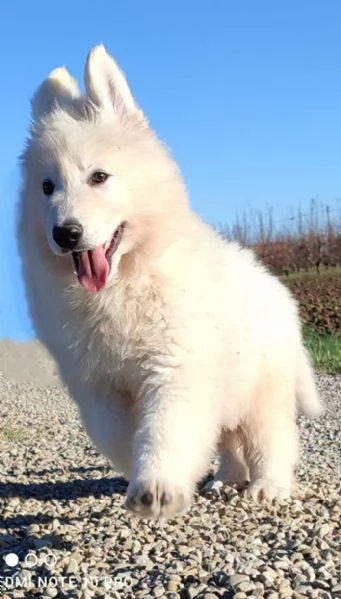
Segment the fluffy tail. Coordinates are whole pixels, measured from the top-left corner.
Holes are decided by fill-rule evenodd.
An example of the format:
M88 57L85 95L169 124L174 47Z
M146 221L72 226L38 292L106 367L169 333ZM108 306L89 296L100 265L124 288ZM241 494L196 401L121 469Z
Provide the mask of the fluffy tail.
M296 396L297 406L300 413L312 418L322 415L324 411L324 407L320 399L316 384L314 371L306 349L302 346L300 351L299 360L296 383Z

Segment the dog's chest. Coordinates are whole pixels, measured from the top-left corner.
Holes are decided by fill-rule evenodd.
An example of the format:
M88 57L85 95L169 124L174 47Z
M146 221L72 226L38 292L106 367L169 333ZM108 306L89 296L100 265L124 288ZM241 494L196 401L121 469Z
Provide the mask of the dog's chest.
M66 323L64 329L71 361L77 370L77 376L90 385L105 390L113 387L119 390L136 393L137 387L153 368L153 361L164 351L166 331L165 319L156 295L150 292L148 296L132 297L127 294L123 297L105 297L96 302L96 297L92 298L85 304L74 299L68 306Z

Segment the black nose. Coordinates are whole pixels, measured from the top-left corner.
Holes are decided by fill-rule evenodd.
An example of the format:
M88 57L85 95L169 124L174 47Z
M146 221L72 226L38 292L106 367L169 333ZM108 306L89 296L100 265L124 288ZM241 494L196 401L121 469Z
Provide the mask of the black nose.
M75 249L77 245L81 238L83 232L83 228L81 224L77 221L67 221L61 226L54 226L53 228L52 235L54 240L59 247L66 250L71 250Z

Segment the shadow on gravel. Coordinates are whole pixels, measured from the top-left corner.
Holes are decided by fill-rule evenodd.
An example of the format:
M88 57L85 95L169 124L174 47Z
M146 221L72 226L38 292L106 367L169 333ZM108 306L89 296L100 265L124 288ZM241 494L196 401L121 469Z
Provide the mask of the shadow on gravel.
M70 500L85 497L91 497L98 498L105 496L111 496L116 494L125 495L128 483L123 477L109 478L104 478L99 479L87 478L64 482L19 483L0 483L0 498L20 497L22 499L35 499L40 501L61 500Z
M5 554L14 553L22 560L28 552L45 549L49 553L52 549L73 551L75 548L75 543L64 539L64 535L59 535L57 530L46 533L43 526L49 524L57 517L54 515L40 513L36 514L18 514L12 517L0 520L0 530L4 529L4 533L0 532L0 573L6 566L2 559ZM58 526L71 523L68 518L58 515Z
M67 466L67 472L72 472L76 473L83 474L90 472L96 472L109 473L111 470L110 466L97 466L77 467L73 467ZM66 470L60 467L54 468L48 468L40 470L39 471L35 470L25 469L25 476L44 476L47 474L51 475L54 474L62 474L66 472ZM120 476L115 478L121 478Z
M34 524L42 525L47 524L54 520L56 516L40 513L38 514L18 514L12 517L0 521L0 529L19 528L28 527ZM6 542L7 537L11 536L6 534L2 535L0 532L0 546L3 546ZM69 524L69 519L62 516L58 515L58 521L62 524Z
M23 525L16 529L13 526L12 534L0 535L0 569L6 569L6 565L1 558L8 553L13 552L22 560L29 551L39 551L44 549L48 552L53 549L58 550L62 550L73 551L76 547L75 543L66 540L61 536L57 534L44 534L44 530L39 536L31 534L28 534Z

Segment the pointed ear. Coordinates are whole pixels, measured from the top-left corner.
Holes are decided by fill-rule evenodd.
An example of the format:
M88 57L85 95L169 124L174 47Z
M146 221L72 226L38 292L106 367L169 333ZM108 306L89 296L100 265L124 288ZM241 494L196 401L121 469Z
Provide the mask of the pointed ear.
M67 70L63 67L60 67L53 70L43 82L33 96L31 103L31 107L33 119L37 120L45 114L49 113L56 105L62 106L64 104L69 102L80 95L76 81L71 76Z
M88 54L84 71L84 80L85 86L88 96L93 103L100 108L114 110L118 116L132 118L143 123L148 124L142 112L136 104L124 75L114 60L107 52L102 44L93 48Z

